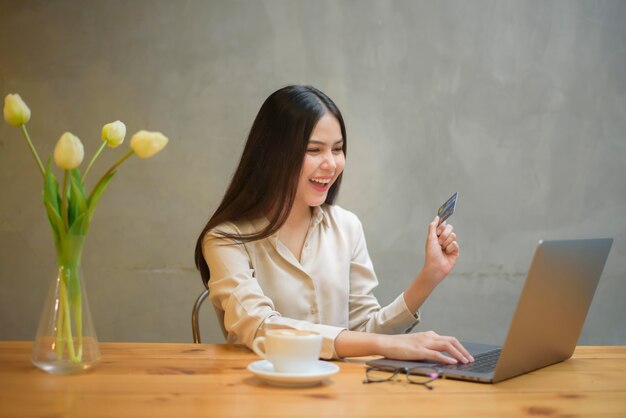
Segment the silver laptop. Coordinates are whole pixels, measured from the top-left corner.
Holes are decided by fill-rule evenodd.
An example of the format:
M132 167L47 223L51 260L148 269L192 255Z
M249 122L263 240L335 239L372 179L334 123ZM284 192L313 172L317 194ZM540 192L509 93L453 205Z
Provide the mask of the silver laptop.
M436 363L380 359L367 362L370 367L398 367L406 370L417 367L437 370L442 377L489 383L494 383L538 369L570 358L577 344L590 305L613 242L612 238L595 239L539 241L504 344L500 346L461 342L475 358L475 362L450 366Z

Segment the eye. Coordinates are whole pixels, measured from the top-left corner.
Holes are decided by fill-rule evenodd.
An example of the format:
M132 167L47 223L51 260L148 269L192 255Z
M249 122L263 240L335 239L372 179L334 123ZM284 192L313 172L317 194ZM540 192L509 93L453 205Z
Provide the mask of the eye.
M316 154L314 153L319 153L320 151L320 149L318 148L307 148L307 153Z
M333 151L335 154L339 154L343 152L343 147L337 147L333 149Z

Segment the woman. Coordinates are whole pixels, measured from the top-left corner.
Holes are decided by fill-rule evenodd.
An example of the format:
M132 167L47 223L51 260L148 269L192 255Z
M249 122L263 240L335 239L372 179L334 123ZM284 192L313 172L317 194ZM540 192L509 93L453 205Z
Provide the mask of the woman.
M366 246L362 226L355 215L333 204L340 186L347 147L346 131L342 115L331 99L317 89L307 86L288 86L273 93L263 104L253 124L239 165L221 203L200 235L195 250L196 264L210 290L210 298L215 308L227 342L250 344L268 328L293 328L318 331L323 337L322 358L379 355L397 359L425 359L447 363L473 361L472 357L455 338L440 336L432 332L408 333L419 321L419 308L436 286L450 271L458 257L459 247L451 225L438 225L438 217L429 224L424 267L401 296L383 308L372 293L378 282ZM445 350L453 357L442 355Z

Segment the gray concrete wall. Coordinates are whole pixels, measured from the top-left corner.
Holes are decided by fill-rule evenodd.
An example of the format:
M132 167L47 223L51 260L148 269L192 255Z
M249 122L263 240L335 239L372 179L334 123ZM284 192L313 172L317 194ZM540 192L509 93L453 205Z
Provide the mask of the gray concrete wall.
M202 287L192 259L195 238L221 197L238 160L250 124L266 95L290 83L311 83L329 94L341 108L347 121L349 152L340 204L361 216L369 247L381 283L377 293L382 303L391 301L422 266L426 226L439 205L455 190L461 194L453 221L463 250L457 267L424 306L422 330L502 342L536 242L540 239L610 236L616 238L580 342L584 344L626 344L626 257L626 2L622 1L132 1L81 2L65 0L0 2L0 94L20 92L34 112L28 127L42 155L49 155L59 135L69 129L83 140L88 156L98 147L101 124L117 119L125 121L131 134L140 129L161 130L172 139L166 150L151 160L132 160L123 165L98 207L86 245L83 268L97 332L102 341L191 341L189 322L191 305ZM33 339L47 287L54 274L53 244L40 199L40 178L18 130L2 123L0 137L0 339ZM203 310L204 341L223 342L211 308ZM101 173L120 153L106 152L93 173Z

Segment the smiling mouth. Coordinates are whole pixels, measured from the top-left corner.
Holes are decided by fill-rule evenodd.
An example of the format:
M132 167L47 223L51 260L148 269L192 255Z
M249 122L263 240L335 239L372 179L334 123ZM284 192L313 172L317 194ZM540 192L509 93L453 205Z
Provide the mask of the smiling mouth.
M316 189L321 190L325 190L329 188L332 182L332 178L330 177L326 177L324 178L313 178L309 180L310 182Z
M316 183L324 185L329 183L331 182L331 178L313 178L309 181Z

